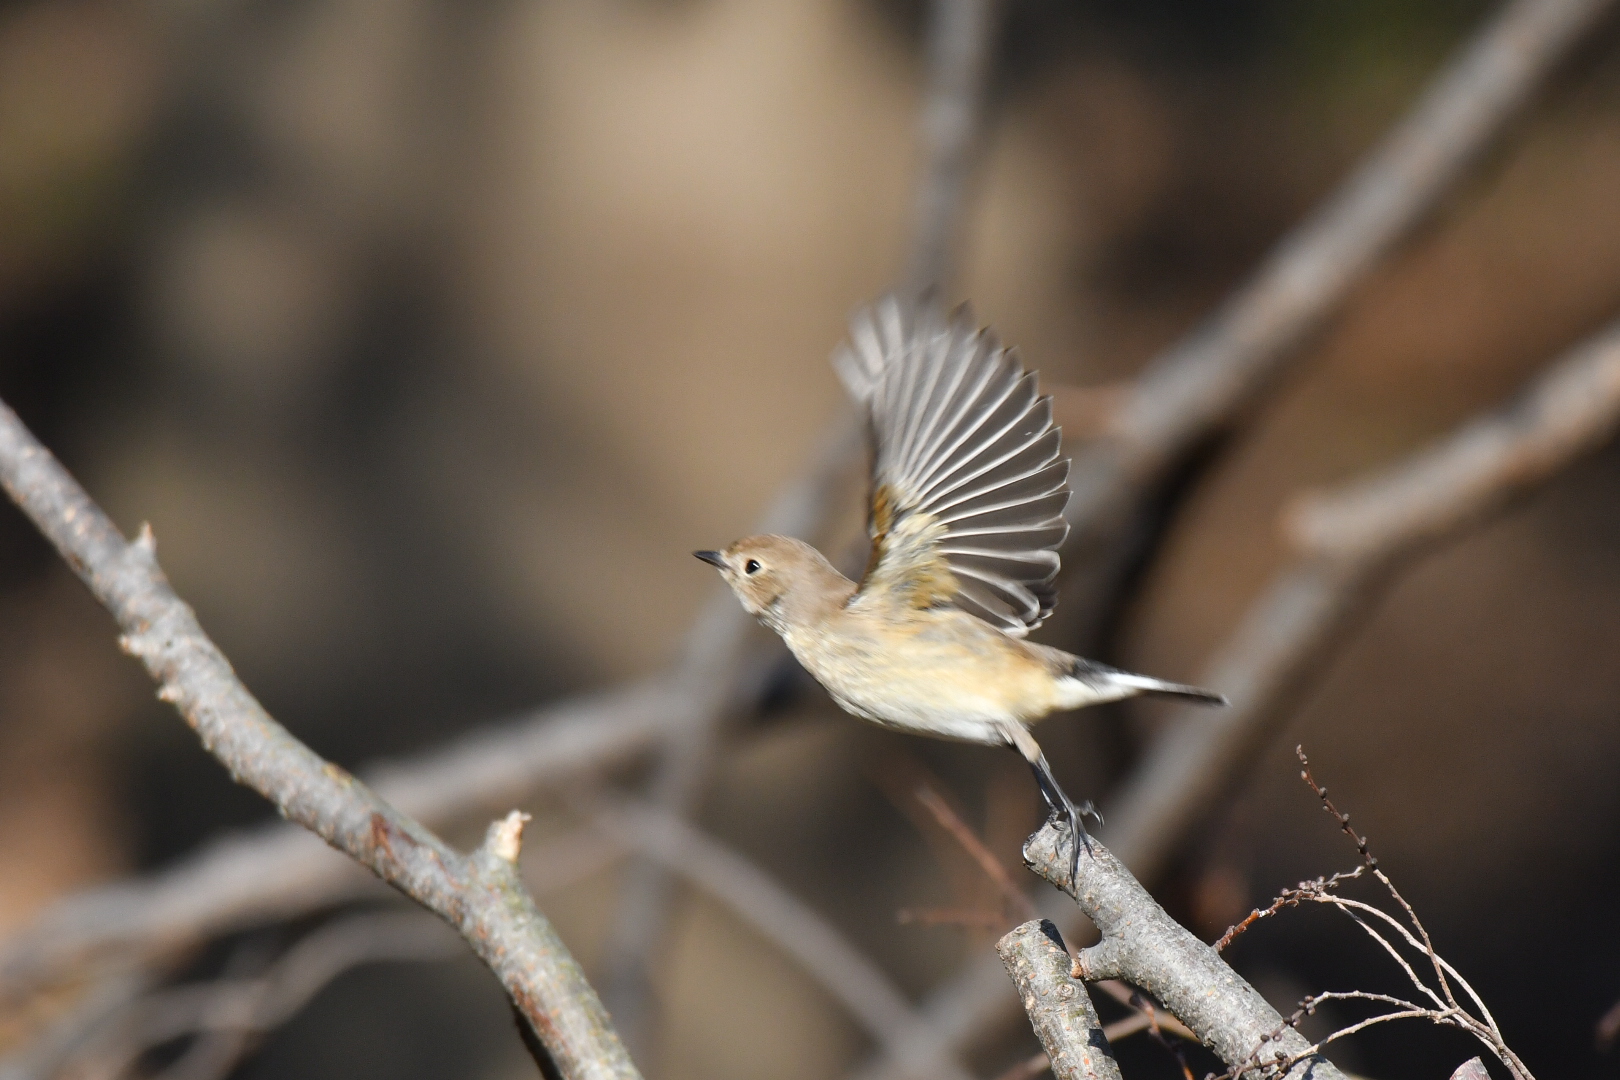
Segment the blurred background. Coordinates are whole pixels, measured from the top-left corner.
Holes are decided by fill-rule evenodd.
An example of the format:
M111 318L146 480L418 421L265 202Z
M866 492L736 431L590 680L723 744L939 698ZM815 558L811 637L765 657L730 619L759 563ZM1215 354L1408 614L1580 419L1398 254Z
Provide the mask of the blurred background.
M10 0L0 5L0 393L128 531L150 521L167 574L272 713L320 753L348 767L429 748L480 723L667 667L715 580L689 553L740 536L810 457L842 394L826 362L853 310L899 280L911 229L925 6L900 0L147 0ZM1620 1057L1595 1048L1593 1026L1620 994L1620 448L1607 447L1501 517L1407 569L1347 638L1233 798L1213 805L1158 894L1206 941L1294 881L1354 865L1355 854L1298 779L1298 741L1450 958L1480 989L1516 1049L1541 1076L1620 1076ZM1495 6L1479 0L1008 2L995 48L988 113L954 288L1054 387L1111 387L1186 332L1340 179ZM1275 522L1289 498L1393 460L1493 405L1620 310L1620 27L1610 18L1574 53L1505 140L1353 301L1198 478L1101 646L1109 661L1190 681L1287 555ZM268 818L265 803L229 781L115 645L113 624L8 503L0 512L0 930L11 931L69 891L164 865L220 831ZM1000 929L900 922L896 913L958 903L964 873L893 787L926 768L1026 887L1017 846L1042 815L1034 787L1013 757L866 728L798 684L730 737L696 820L776 876L919 996L991 946ZM657 1023L638 1040L638 1061L655 1080L841 1077L871 1051L859 1026L782 952L700 894L681 889L652 969ZM229 1073L246 1078L533 1076L493 979L466 960L365 966L341 977ZM1311 990L1372 987L1389 974L1351 925L1294 911L1251 930L1229 956L1284 1012ZM1069 790L1105 800L1155 727L1154 709L1123 706L1048 722L1040 736ZM1344 1065L1374 1077L1444 1076L1475 1049L1439 1029L1385 1027L1341 1048ZM599 983L624 861L540 900ZM1037 1048L1022 1020L967 1057L990 1077ZM1141 1040L1120 1049L1129 1077L1180 1076L1174 1057ZM846 551L860 536L860 488L850 475L847 517L816 540ZM273 951L295 931L271 926L241 936ZM186 960L192 973L217 969L224 945ZM1066 445L1084 445L1087 417L1071 408ZM540 829L568 811L539 799Z

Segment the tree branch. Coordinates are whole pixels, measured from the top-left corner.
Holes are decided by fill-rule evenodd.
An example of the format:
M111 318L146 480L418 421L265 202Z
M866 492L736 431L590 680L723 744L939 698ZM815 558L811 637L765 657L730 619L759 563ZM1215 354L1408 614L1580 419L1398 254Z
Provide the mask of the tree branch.
M1001 0L933 0L927 35L928 79L920 126L923 165L916 192L910 260L905 277L906 288L912 294L948 289L959 261L955 256L968 185L980 140L986 86Z
M1166 728L1114 800L1106 838L1143 877L1156 877L1190 829L1286 716L1286 708L1307 675L1405 560L1500 510L1609 439L1620 424L1620 325L1619 321L1571 351L1503 409L1473 421L1426 450L1336 494L1308 496L1285 515L1285 525L1301 557L1254 603L1235 635L1206 669L1203 683L1228 695L1233 707L1215 714L1183 715Z
M1048 920L1026 922L1004 936L996 948L1017 990L1056 1080L1120 1080L1121 1074L1109 1048L1107 1037L1084 984L1071 978L1072 961L1056 927Z
M502 982L566 1077L638 1078L584 974L522 886L516 868L523 817L516 812L491 826L483 846L468 856L454 851L413 819L394 809L353 776L320 758L274 721L238 680L227 660L202 630L190 608L174 593L155 560L155 543L148 529L131 544L7 406L0 405L0 483L111 613L123 632L122 646L142 661L159 685L159 697L175 705L207 749L227 767L233 778L270 799L284 816L301 824L455 926Z
M948 284L983 109L982 98L999 3L995 0L934 0L929 11L928 78L922 121L923 164L920 171L907 288L915 293ZM651 787L652 802L683 817L693 812L709 782L726 718L736 710L724 707L733 694L726 676L746 622L732 596L721 590L690 636L683 678L700 704L691 723L670 740ZM609 937L606 992L621 1031L637 1046L652 1024L649 959L664 935L672 884L666 868L654 860L642 860L632 867L620 892L614 932ZM834 424L835 461L848 461L857 430L846 410ZM760 532L796 535L798 521L778 511L768 514Z
M1514 0L1442 69L1412 110L1363 161L1334 194L1278 244L1252 278L1189 336L1150 363L1134 384L1105 437L1076 455L1069 482L1074 493L1064 512L1074 528L1067 544L1079 557L1068 562L1092 569L1066 575L1065 605L1100 610L1130 552L1119 548L1132 535L1145 498L1195 449L1232 424L1264 392L1291 357L1340 309L1354 288L1428 213L1523 106L1567 52L1612 7L1612 0Z
M1095 838L1081 846L1078 877L1070 880L1071 839L1049 823L1032 837L1023 851L1029 867L1070 896L1101 933L1101 941L1077 954L1071 975L1090 981L1115 977L1147 991L1230 1066L1270 1058L1271 1052L1255 1057L1264 1047L1284 1058L1309 1052L1310 1042L1283 1022L1283 1018L1210 947L1169 917L1117 858ZM1344 1080L1344 1075L1327 1060L1307 1055L1286 1072L1286 1077L1319 1080Z

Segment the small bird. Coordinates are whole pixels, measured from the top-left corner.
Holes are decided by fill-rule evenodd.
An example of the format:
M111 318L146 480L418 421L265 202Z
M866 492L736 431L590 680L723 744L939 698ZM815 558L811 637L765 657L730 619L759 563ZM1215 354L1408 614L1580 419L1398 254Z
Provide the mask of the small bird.
M965 305L949 317L932 301L904 302L890 295L854 317L850 341L833 356L834 367L867 421L872 457L868 526L872 550L860 585L841 574L814 546L779 535L749 536L720 551L693 552L717 568L747 611L781 636L798 661L846 711L879 725L916 734L1016 749L1030 765L1052 817L1064 819L1074 840L1075 871L1082 839L1081 815L1098 817L1090 801L1076 804L1060 789L1029 727L1051 713L1152 693L1225 705L1218 693L1122 671L1023 638L1049 615L1055 605L1070 461L1060 456L1060 431L1052 422L1051 398L1038 396L1035 379L988 329L979 331Z

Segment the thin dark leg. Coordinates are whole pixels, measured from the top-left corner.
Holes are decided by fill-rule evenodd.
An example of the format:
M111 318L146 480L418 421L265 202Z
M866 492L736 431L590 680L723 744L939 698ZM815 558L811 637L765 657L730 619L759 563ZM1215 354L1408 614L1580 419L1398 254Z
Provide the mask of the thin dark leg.
M1071 840L1071 884L1078 881L1079 854L1083 845L1089 852L1089 839L1081 823L1083 817L1092 817L1100 827L1103 820L1089 799L1076 804L1065 793L1055 779L1042 751L1025 728L1019 727L1008 732L1009 741L1020 753L1029 765L1041 793L1049 808L1048 822L1060 817L1067 823Z

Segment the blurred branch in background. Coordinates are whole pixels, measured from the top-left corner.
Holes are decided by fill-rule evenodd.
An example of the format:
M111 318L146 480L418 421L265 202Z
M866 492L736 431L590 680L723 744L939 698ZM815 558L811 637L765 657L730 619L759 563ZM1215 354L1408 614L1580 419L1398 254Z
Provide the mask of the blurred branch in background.
M1199 449L1236 425L1310 338L1340 310L1358 283L1420 223L1518 113L1566 55L1612 6L1611 0L1513 0L1441 71L1409 114L1310 217L1281 240L1254 276L1193 333L1149 364L1136 381L1102 439L1075 455L1066 516L1073 526L1066 557L1064 606L1084 613L1082 636L1093 636L1109 617L1121 578L1159 535L1142 520L1160 487Z
M660 863L671 875L678 875L719 900L805 970L849 1011L852 1018L889 1054L917 1053L910 1066L927 1075L963 1080L970 1075L950 1052L918 1038L924 1022L889 977L836 929L744 857L660 807L624 802L599 810L593 819L617 841Z
M345 916L314 930L266 966L247 954L242 965L262 968L254 974L234 974L228 969L224 978L169 988L143 997L74 1056L72 1073L83 1080L112 1080L130 1073L144 1054L183 1038L196 1037L182 1055L153 1076L165 1080L216 1080L229 1074L261 1036L286 1022L338 976L360 965L383 962L450 960L465 955L464 947L443 920L418 912L383 912ZM245 954L259 952L250 943L237 950ZM35 1076L53 1076L55 1069L41 1069Z
M927 84L920 128L921 155L908 287L916 291L946 286L956 261L955 251L984 106L982 98L997 22L1000 0L933 0L929 8ZM683 677L699 704L692 723L669 737L651 787L652 802L678 816L688 816L699 806L712 778L725 719L736 712L728 671L748 620L724 589L712 601L692 633ZM619 895L617 918L605 961L605 998L626 1040L641 1054L654 1028L650 966L665 936L671 900L671 878L665 865L644 859L634 866ZM770 514L756 531L804 537L825 517L821 502L811 499L815 514ZM857 428L845 412L833 424L834 462L847 460L843 449ZM816 471L818 477L836 473L836 468Z
M150 530L129 544L101 509L8 408L0 404L0 483L120 625L120 646L140 659L159 686L159 697L172 704L236 781L267 797L284 816L311 830L453 925L495 973L563 1077L635 1080L639 1075L612 1030L607 1015L579 967L525 889L517 870L524 816L516 811L489 828L484 844L469 856L461 855L342 770L320 758L279 725L237 679L228 661L202 630L190 608L172 590L157 563Z
M989 76L1003 0L934 0L930 8L926 47L927 79L920 126L922 168L915 195L913 233L909 262L904 279L908 293L917 294L933 289L947 296L960 259L957 254L967 201L967 192L982 136L986 86Z

